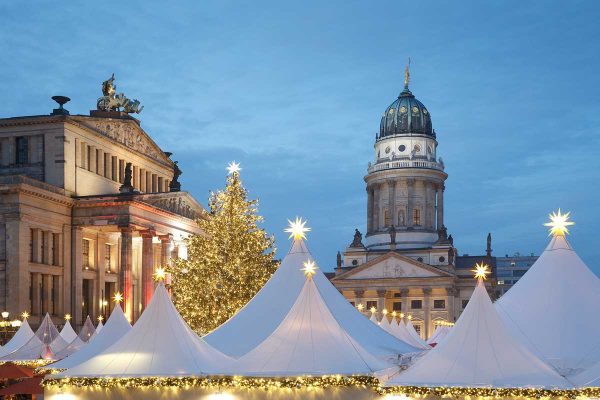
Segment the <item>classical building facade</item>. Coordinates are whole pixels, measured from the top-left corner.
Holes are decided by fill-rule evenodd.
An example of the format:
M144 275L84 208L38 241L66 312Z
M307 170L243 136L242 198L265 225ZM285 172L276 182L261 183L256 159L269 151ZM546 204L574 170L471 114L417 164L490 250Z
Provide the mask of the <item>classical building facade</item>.
M16 316L27 310L31 315L30 322L34 324L48 311L58 323L67 312L72 315L74 325L80 325L86 317L108 316L113 307L113 295L118 291L124 295L124 308L129 318L135 320L148 302L154 289L152 275L156 267L168 265L172 257L186 257L185 238L199 232L195 219L201 217L204 208L188 193L181 190L177 179L181 172L168 153L163 152L141 127L140 122L110 102L124 99L115 95L111 80L104 83L104 96L98 100L98 108L87 115L71 115L62 106L69 99L59 96L54 98L61 105L50 114L0 119L0 309ZM139 103L120 105L128 112L139 112Z
M405 73L405 86L396 100L384 111L374 145L374 162L370 162L365 178L367 197L367 229L365 238L357 229L351 245L339 256L332 283L356 306L360 305L364 313L369 314L372 307L377 310L379 318L383 318L383 310L411 315L413 323L424 339L433 333L436 321L455 321L468 302L475 285L472 270L476 262L484 262L492 268L492 277L489 284L494 282L495 260L491 253L491 238L489 234L486 254L479 256L459 256L444 224L444 193L447 176L442 158L438 156L438 142L429 111L409 90L409 69Z

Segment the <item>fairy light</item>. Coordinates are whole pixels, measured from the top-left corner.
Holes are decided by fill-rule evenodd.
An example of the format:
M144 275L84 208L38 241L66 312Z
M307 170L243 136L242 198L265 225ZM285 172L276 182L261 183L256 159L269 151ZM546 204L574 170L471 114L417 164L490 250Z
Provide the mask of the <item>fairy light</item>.
M288 239L298 239L306 240L306 233L312 230L304 225L308 222L300 217L296 217L295 221L288 220L289 226L284 231L291 234Z
M576 224L572 221L569 221L570 212L565 213L567 214L562 214L560 208L559 208L557 212L553 212L549 214L550 222L543 224L549 228L549 235L556 236L564 236L570 233L568 227Z

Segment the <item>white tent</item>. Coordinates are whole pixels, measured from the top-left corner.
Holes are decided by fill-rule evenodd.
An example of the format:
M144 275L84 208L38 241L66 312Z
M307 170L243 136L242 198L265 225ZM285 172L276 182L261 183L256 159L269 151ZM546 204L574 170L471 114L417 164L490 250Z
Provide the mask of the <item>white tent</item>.
M376 313L374 312L371 313L370 321L377 325L379 325L379 322L376 316Z
M481 280L477 285L470 301L457 322L444 341L431 350L405 371L385 383L389 386L453 387L473 388L478 387L521 388L529 387L562 388L571 386L554 369L535 356L531 351L512 336L497 313Z
M414 335L411 335L405 323L401 318L398 324L392 324L392 334L401 340L420 350L427 350L431 348L428 344L423 344L422 340L416 338L415 335L418 336L415 330Z
M416 347L425 349L429 349L430 347L421 337L416 331L413 324L412 323L411 319L408 319L405 325L405 327L408 333L412 340L410 343L412 344Z
M98 324L96 328L95 334L97 334L102 330L104 326L101 320L98 323Z
M47 367L54 369L66 369L71 368L99 354L116 342L132 328L127 320L119 304L116 304L106 324L102 330L102 334L98 334L91 343L80 350L57 362Z
M229 359L206 343L191 330L178 313L170 299L163 283L157 287L149 304L135 325L115 343L87 360L52 377L56 378L73 377L107 377L121 378L144 377L174 377L197 376L221 370L223 365L230 363Z
M227 354L236 357L242 356L257 346L277 328L296 300L305 283L305 277L298 267L304 262L313 259L304 242L300 239L295 239L289 252L276 272L254 298L229 320L205 337L208 343ZM379 356L391 356L418 351L418 350L392 336L371 323L347 301L322 273L313 278L325 302L342 327L347 332L370 353Z
M600 387L600 361L584 371L570 378L571 381L578 387Z
M60 330L60 334L64 340L68 343L70 343L77 338L77 334L72 327L69 320L67 319L61 331Z
M445 338L448 333L450 329L450 327L448 326L438 325L435 330L432 336L427 340L427 344L431 345L434 344L438 344Z
M280 324L271 335L251 351L237 361L228 373L236 375L279 377L283 376L353 375L370 375L377 371L392 367L369 353L344 330L328 307L313 279L307 278L304 285L295 302ZM322 273L317 271L315 277Z
M96 333L95 329L91 320L89 316L88 316L79 334L65 347L54 354L54 359L60 360L76 352L77 352L89 343L95 337Z
M552 239L546 249L525 275L504 295L496 303L496 308L510 329L539 356L556 367L564 375L570 375L580 371L600 361L600 324L597 319L589 316L597 315L600 302L600 280L583 262L573 250L563 235L556 235Z
M0 348L0 357L6 356L6 355L11 353L21 347L29 341L34 335L34 333L31 328L26 318L24 318L19 328L15 334L5 345Z
M66 347L67 343L62 337L50 318L49 314L46 314L35 334L24 344L10 353L2 357L0 361L30 361L42 359L54 359L56 353Z

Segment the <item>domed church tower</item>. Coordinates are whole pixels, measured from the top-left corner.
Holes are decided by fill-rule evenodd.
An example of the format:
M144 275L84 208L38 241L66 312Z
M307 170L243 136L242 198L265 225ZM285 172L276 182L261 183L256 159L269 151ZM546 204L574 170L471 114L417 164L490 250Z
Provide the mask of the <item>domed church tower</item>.
M437 158L437 142L429 111L409 90L410 73L408 66L405 71L404 88L397 98L384 112L374 146L374 162L369 164L365 180L368 194L366 247L371 250L396 248L401 249L411 249L431 247L438 241L447 239L443 221L443 203L444 183L447 177L442 160Z

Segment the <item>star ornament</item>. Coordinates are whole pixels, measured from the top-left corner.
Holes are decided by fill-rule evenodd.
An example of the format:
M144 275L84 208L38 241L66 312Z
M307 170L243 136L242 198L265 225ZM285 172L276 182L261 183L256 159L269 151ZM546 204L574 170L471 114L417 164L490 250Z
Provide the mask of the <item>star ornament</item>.
M310 232L311 228L305 226L307 222L306 220L302 220L300 217L296 217L295 221L288 220L289 227L284 230L286 233L290 233L289 239L293 238L296 239L306 239L306 232Z
M471 271L475 273L475 278L484 280L486 279L488 274L490 274L489 268L486 264L482 263L476 263L475 267L476 268Z
M236 161L233 161L228 164L227 170L230 175L236 173L240 174L239 173L241 170L240 164L235 162Z
M564 236L570 233L568 227L576 224L572 221L569 221L570 212L565 213L567 214L562 214L559 208L558 212L554 212L549 214L550 222L543 224L551 229L548 235L559 236Z
M71 314L65 314L64 318L66 321L70 321L72 319Z
M376 307L371 307L370 310L371 313L373 314L377 311Z
M361 303L360 302L357 306L357 309L362 312L364 308L364 305Z
M29 313L26 311L24 311L21 315L23 319L27 319L29 317Z
M314 262L315 261L308 260L303 263L304 268L302 268L302 270L307 278L312 278L312 276L316 273L316 269L318 268Z
M123 300L123 294L119 293L121 292L116 292L113 297L114 301L117 303L121 303Z
M101 314L100 316L97 317L99 318L97 318L99 322L101 322L105 319L104 318Z
M166 277L166 272L164 268L160 267L157 267L153 275L155 281L164 281Z

